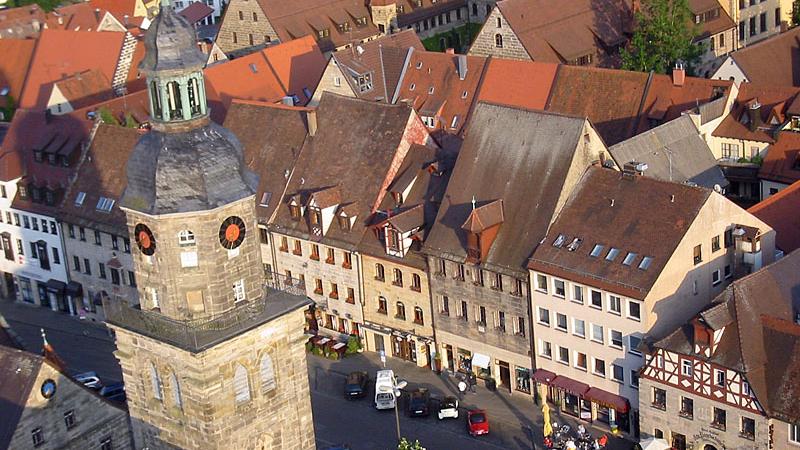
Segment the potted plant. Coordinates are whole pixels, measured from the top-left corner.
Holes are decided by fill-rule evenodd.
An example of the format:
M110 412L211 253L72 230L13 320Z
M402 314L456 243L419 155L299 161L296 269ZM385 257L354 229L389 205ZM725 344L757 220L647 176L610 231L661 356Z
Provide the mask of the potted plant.
M346 354L351 355L363 351L359 337L355 335L351 334L348 339L347 343Z

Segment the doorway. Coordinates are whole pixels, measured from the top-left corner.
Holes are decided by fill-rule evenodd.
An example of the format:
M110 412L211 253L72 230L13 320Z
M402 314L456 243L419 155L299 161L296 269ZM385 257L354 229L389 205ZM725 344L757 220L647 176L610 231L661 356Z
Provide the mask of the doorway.
M508 363L503 361L498 361L500 379L500 383L503 388L511 392L511 385L510 368Z
M714 446L710 444L706 444L703 450L716 450L718 449Z
M372 336L374 336L375 351L378 352L385 352L384 336L376 333Z

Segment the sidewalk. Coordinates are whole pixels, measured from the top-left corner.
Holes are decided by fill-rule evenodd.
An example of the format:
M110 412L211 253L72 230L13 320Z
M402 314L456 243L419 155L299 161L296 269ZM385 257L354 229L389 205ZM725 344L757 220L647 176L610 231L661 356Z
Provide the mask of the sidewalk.
M461 396L460 405L466 408L484 408L490 415L492 422L499 421L522 428L537 448L542 448L543 437L542 433L543 425L541 407L536 405L529 394L518 392L510 393L506 390L489 391L479 382L475 393L466 393ZM458 380L445 372L439 375L429 369L421 368L410 362L387 356L386 368L393 370L398 378L408 381L410 389L425 387L430 389L432 397L441 397L447 395L459 397L457 386ZM336 374L344 376L353 371L366 370L374 380L375 371L384 368L377 353L365 352L335 361L309 354L309 370L321 370L328 374ZM603 434L609 435L610 440L607 449L618 450L633 448L633 442L620 438L612 437L608 429L579 421L570 416L562 415L551 408L551 420L560 424L568 424L574 429L578 423L582 423L591 434L598 437Z

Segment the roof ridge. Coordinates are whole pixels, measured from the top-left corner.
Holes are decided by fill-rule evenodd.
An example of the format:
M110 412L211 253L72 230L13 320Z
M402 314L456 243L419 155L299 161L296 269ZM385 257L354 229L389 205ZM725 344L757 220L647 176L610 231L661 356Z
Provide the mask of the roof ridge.
M766 199L752 206L745 211L752 214L759 212L768 206L769 206L794 193L795 191L800 190L800 180L793 183L786 188L780 191L776 194L771 195Z

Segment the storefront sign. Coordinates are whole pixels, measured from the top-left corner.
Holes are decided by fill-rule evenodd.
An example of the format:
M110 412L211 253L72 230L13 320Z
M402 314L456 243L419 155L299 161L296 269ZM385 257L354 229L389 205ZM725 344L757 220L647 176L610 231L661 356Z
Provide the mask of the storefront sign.
M591 411L587 411L583 410L580 413L580 419L587 420L591 420Z
M719 446L724 448L724 444L723 441L716 430L705 428L701 428L700 432L692 437L694 442L698 442L699 441L705 443L717 444Z

